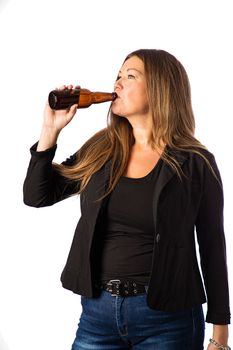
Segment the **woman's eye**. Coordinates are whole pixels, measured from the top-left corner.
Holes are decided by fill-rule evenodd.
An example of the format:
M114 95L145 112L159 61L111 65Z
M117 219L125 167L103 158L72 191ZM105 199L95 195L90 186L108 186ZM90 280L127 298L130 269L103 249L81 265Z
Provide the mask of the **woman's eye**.
M135 76L131 74L127 75L128 79L135 79ZM118 75L116 79L116 81L117 81L122 78L122 77Z

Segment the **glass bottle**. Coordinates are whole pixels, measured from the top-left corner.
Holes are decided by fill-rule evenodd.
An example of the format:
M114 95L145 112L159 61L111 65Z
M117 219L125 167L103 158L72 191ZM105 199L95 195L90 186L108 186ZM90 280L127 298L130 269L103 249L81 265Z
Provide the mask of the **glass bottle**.
M109 101L113 101L118 95L114 92L110 93L102 92L92 92L87 89L78 88L74 88L76 89L54 90L49 93L48 100L50 107L55 110L66 109L70 108L74 104L78 103L78 108L86 108L95 103L100 103Z

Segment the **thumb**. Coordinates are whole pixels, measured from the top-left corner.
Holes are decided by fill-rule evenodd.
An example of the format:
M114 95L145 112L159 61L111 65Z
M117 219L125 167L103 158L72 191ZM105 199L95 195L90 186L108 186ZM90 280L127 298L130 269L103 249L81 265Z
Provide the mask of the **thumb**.
M74 116L77 110L78 106L78 104L75 104L71 106L69 110L69 113L68 113L71 118Z

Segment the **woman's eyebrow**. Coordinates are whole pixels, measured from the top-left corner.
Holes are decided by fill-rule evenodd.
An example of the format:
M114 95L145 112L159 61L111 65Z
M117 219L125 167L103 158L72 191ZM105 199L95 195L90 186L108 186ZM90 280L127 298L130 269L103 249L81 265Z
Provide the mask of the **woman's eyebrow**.
M142 75L142 72L139 70L135 68L129 68L125 71L129 72L127 71L134 70L138 72L138 73ZM122 71L119 71L119 73L122 73Z

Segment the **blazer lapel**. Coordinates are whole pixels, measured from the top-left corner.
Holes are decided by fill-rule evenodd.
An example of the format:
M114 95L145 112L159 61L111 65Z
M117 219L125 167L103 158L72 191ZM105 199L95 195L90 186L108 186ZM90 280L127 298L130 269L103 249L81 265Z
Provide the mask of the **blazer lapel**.
M176 171L170 166L165 162L163 162L156 182L154 187L153 202L153 209L155 225L156 228L157 218L157 211L158 203L160 195L164 188L171 179L176 175ZM169 150L169 154L173 156L178 162L181 167L184 163L188 157L188 153L180 152Z

